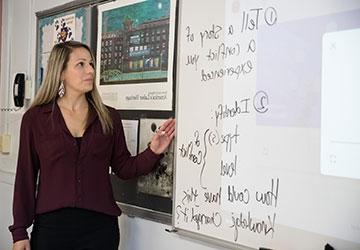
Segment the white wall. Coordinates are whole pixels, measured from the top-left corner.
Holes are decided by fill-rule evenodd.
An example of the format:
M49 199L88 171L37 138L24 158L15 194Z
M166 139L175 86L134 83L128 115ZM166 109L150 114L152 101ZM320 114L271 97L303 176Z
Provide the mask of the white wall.
M30 80L35 79L35 65L36 21L35 12L46 10L71 1L61 0L3 0L2 45L0 97L0 107L13 107L12 97L11 82L15 72L25 72ZM130 218L123 214L119 219L121 235L121 239L120 250L139 250L143 249L150 250L160 250L164 249L181 250L185 249L208 250L221 249L204 243L181 237L177 234L164 232L170 226L153 222L138 218ZM6 250L11 248L11 237L7 227L12 221L11 211L13 184L17 155L18 142L20 121L24 110L14 113L0 113L0 133L11 133L12 141L11 153L8 155L0 155L0 195L1 199L0 208L0 249Z
M12 220L11 211L11 207L13 188L13 182L14 177L13 173L7 173L0 170L0 195L1 199L0 210L0 249L5 249L3 250L11 249L12 243L11 236L9 232L7 227L11 224ZM2 166L2 161L1 164Z

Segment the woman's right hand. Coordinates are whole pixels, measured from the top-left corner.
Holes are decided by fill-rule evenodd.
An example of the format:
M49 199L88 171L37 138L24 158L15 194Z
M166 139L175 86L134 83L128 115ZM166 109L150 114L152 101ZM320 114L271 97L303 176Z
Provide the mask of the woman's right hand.
M30 241L27 239L23 240L21 240L14 243L13 246L13 250L31 250L30 247Z

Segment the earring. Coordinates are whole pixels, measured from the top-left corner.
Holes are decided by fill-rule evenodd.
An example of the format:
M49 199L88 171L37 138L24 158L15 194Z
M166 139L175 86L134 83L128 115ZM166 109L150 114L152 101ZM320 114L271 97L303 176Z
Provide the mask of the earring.
M65 90L64 81L61 81L58 91L58 94L61 99L65 94Z

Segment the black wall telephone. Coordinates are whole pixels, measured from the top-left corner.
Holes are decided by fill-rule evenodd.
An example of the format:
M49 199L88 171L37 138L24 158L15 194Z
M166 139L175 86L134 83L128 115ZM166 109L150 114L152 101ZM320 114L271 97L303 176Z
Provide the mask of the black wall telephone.
M23 73L17 73L14 80L13 91L13 93L14 103L16 107L23 107L24 103L25 89L25 74Z

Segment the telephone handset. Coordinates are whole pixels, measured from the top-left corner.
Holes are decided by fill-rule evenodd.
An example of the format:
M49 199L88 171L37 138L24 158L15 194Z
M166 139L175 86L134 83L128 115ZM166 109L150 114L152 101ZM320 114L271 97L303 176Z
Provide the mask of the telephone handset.
M17 73L14 80L13 91L13 93L14 103L16 107L23 107L24 103L25 91L25 74L23 73Z

